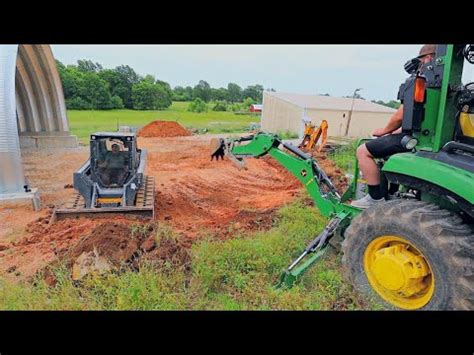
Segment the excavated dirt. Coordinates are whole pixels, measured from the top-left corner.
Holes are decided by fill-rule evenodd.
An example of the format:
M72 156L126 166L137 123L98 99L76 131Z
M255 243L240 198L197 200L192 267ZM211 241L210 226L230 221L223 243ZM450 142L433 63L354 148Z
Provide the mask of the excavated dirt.
M71 183L73 173L88 157L88 147L73 150L25 151L25 170L31 185L40 189L43 208L38 212L32 211L30 205L0 207L0 273L13 279L30 277L50 263L67 256L77 257L96 248L101 253L119 262L127 260L138 250L145 253L148 260L175 265L188 265L189 260L188 249L197 238L212 235L217 238L227 239L243 232L269 229L272 225L276 209L293 200L302 187L298 180L271 158L247 159L247 170L239 170L228 160L211 162L208 149L212 135L158 138L139 138L138 147L148 149L148 161L147 174L155 177L156 185L155 206L156 224L168 224L178 236L177 238L161 238L157 245L153 237L154 227L149 234L134 240L130 231L131 226L140 222L119 216L112 218L68 219L49 224L53 206L60 206L74 194L74 190L64 186ZM341 189L346 182L333 178L343 175L326 157L319 157L318 161Z
M148 124L141 129L138 133L138 137L169 137L186 136L190 136L192 132L190 132L178 123L171 121L163 121L157 120Z
M96 250L99 256L103 256L116 266L129 261L136 252L141 244L141 240L135 236L131 234L129 223L114 221L107 221L96 226L90 233L79 240L77 244L72 247L66 254L70 258L75 259L84 253Z
M336 165L332 160L328 159L326 154L322 152L318 153L310 153L316 160L319 166L322 168L333 183L340 194L343 194L346 190L349 183L348 179L342 171Z

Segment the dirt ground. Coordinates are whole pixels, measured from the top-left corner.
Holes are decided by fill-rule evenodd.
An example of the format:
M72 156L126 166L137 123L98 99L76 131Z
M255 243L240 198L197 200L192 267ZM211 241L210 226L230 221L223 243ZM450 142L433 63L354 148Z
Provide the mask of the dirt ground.
M148 149L147 174L156 177L155 213L158 224L166 223L180 236L184 246L188 246L197 238L206 235L212 235L218 238L229 238L241 231L252 231L271 228L275 211L283 205L293 200L302 187L297 179L269 157L258 159L247 159L247 170L240 171L228 160L210 162L209 143L214 134L166 138L139 138L138 147ZM31 186L40 188L42 211L34 212L29 204L0 207L0 273L12 279L29 277L62 255L75 254L85 246L92 248L86 240L98 238L97 231L113 230L124 225L129 227L138 222L119 216L112 219L106 218L63 220L48 225L54 206L61 206L75 193L71 186L73 173L89 157L88 146L75 149L32 151L23 151L25 173ZM141 248L151 250L149 239ZM133 252L126 246L124 251L127 255ZM321 165L326 169L326 164L322 158ZM116 223L115 227L110 230L110 223ZM141 242L133 246L138 247Z

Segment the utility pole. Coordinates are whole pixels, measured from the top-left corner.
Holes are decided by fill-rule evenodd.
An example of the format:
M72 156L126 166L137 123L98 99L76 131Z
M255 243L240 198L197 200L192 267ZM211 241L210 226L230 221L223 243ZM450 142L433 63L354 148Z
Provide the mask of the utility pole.
M348 118L345 132L345 136L349 135L348 134L349 129L350 125L351 119L352 114L355 101L355 97L357 93L358 92L362 90L362 88L357 88L359 89L354 90L353 96L352 98L351 109L350 109Z

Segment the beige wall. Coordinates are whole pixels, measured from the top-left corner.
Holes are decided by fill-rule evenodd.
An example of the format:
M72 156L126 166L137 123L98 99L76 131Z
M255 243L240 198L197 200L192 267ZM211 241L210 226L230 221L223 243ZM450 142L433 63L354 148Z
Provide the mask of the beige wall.
M372 131L376 128L383 127L387 124L392 114L393 113L373 112L353 112L348 134L349 137L355 137L359 138L371 136ZM328 120L328 135L335 137L343 137L345 133L349 112L345 111L322 110L306 109L306 116L310 118L313 124L319 125L323 119Z
M374 129L384 127L388 122L393 113L375 112L354 112L352 116L351 122L348 134L348 136L355 137L370 137Z
M269 95L264 95L264 106L261 120L262 130L273 132L289 131L298 134L300 133L301 121L303 114L303 109L286 101L279 99ZM365 112L353 112L350 126L348 134L349 137L369 137L374 129L385 126L392 114L393 113ZM311 119L313 124L319 125L323 119L328 120L328 135L334 137L344 137L349 111L305 109L305 116Z
M288 131L296 133L299 133L302 114L302 109L299 107L288 102L281 100L269 95L264 95L262 116L261 119L261 126L263 130L275 133Z

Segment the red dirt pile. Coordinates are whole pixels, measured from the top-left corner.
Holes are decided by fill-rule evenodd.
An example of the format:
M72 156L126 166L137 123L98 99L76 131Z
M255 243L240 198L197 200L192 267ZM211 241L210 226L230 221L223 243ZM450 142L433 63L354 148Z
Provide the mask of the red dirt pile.
M138 133L138 137L168 137L189 136L192 134L190 132L178 123L173 121L167 121L155 120L142 128Z

